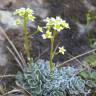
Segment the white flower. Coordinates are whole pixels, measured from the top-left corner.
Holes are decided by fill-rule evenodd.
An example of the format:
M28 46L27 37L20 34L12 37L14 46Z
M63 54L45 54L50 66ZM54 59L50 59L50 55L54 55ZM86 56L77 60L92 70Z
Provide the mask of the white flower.
M21 24L21 20L20 19L16 19L16 23L17 25Z
M63 54L63 56L66 50L63 46L61 47L59 47L59 53Z
M28 19L32 21L34 21L35 17L33 15L29 14L28 15Z
M48 37L48 39L52 38L52 31L51 33L48 29L45 34L42 34L43 39L47 39Z

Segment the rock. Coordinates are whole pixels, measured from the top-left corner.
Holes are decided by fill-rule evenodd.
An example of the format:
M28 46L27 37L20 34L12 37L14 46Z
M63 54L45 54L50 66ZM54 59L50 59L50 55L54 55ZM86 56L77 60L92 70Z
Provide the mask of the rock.
M93 5L96 4L96 1L94 2L94 0L88 1L88 0L83 0L82 2L83 2L84 5L85 5L86 8L91 11L96 11L96 7ZM93 2L94 2L94 3Z
M0 10L0 22L6 29L9 28L17 28L19 26L17 26L15 21L15 17L13 17L13 13L9 11L4 11Z
M32 0L27 0L27 3L26 0L0 0L0 8L3 9L7 10L5 9L9 10L7 9L12 10L13 10L22 6L23 6L30 1Z
M43 19L47 17L49 13L49 5L48 7L49 3L45 1L48 1L46 0L32 0L31 4L30 2L30 7L32 7L32 8L35 12L35 14Z

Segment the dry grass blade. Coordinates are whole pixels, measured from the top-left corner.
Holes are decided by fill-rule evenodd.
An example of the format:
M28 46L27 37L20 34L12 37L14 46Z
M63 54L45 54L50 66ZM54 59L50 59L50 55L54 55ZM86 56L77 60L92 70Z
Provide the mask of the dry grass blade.
M7 78L12 77L12 78L16 76L17 75L4 75L0 76L0 78Z
M8 51L11 53L19 65L22 70L23 70L23 67L20 61L16 56L12 50L7 46Z
M96 49L92 49L94 50L91 50L82 54L76 56L60 64L55 67L61 67L65 64L76 59L88 54L93 52L96 51Z
M23 63L23 66L27 66L26 62L22 53L20 51L20 55Z
M75 59L80 65L81 63L82 62L78 60L78 58ZM75 57L69 53L68 54L70 57L71 55L71 58Z
M14 93L18 92L16 93L21 93L22 90L20 90L14 89L14 90L7 92L1 96L8 96L10 94Z
M32 96L32 94L23 87L17 82L16 81L16 85L22 89L27 93L30 95L28 96Z
M3 76L7 73L8 68L7 68L4 73ZM0 82L0 84L3 79L3 77L1 75Z

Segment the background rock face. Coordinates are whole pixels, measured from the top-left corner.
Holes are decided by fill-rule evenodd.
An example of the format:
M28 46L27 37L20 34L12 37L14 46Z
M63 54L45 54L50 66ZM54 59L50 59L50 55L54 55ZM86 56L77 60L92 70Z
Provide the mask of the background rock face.
M89 10L93 11L95 14L96 8L96 0L0 0L0 24L4 31L7 32L11 40L12 40L19 50L19 52L22 48L21 44L23 39L22 37L23 35L22 30L15 25L15 17L13 16L13 12L14 12L16 8L25 7L29 7L33 9L35 13L37 18L35 23L31 24L28 24L28 29L30 33L36 28L37 24L42 24L44 18L45 18L48 16L54 16L52 17L60 16L64 19L70 24L71 30L64 30L57 38L55 46L59 41L57 40L60 39L61 43L61 45L64 45L67 50L67 52L74 56L89 50L88 43L87 45L87 40L86 36L87 32L91 32L91 31L96 33L96 26L95 28L96 23L95 20L91 21L87 27L86 26L86 14L88 11ZM35 57L44 50L44 49L49 48L49 42L46 40L42 40L40 36L37 35L35 36L39 38L33 39L34 42L32 46L31 46L33 54L37 54L33 57ZM1 28L0 31L0 51L0 62L2 59L2 64L0 64L0 66L3 65L5 66L7 64L8 66L8 59L6 59L8 55L6 51L5 50L6 48L5 41L6 43L5 38L3 39L1 32ZM58 55L59 60L63 61L67 54L66 52L65 57L59 56ZM48 51L45 55L45 57L43 56L42 58L48 58ZM85 29L87 28L88 30ZM14 61L13 59L12 62ZM1 40L2 38L3 40Z

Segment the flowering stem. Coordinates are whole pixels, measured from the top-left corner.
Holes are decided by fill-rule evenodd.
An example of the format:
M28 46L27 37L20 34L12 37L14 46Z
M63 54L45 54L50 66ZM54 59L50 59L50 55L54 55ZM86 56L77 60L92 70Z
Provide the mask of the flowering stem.
M53 63L52 59L53 60L54 47L54 41L56 34L55 30L53 33L53 37L51 38L51 42L50 55L50 72L52 72L54 67Z
M24 16L24 45L25 53L28 55L26 56L30 58L29 47L29 41L27 29L27 18L28 17Z
M52 61L53 57L53 48L54 38L51 38L51 43L50 56L50 71L54 70L53 69L53 65Z

